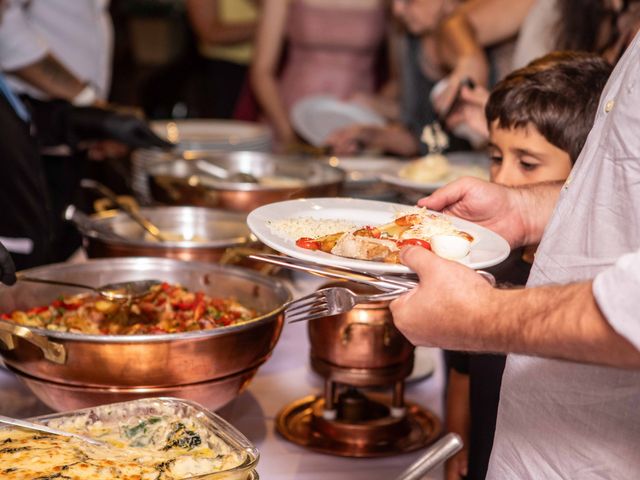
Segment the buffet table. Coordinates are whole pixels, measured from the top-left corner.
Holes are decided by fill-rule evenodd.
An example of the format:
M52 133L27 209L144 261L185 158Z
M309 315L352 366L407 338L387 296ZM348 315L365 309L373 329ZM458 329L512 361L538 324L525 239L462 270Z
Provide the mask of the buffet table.
M270 480L323 480L327 479L372 480L391 480L416 459L420 452L378 459L356 459L342 458L313 453L283 440L275 430L274 424L277 413L283 406L306 395L319 393L322 388L322 379L309 368L309 346L305 322L294 324L286 324L272 356L260 370L246 392L218 412L222 416L246 435L260 449L261 457L258 469L261 479ZM50 412L49 408L42 403L8 371L0 368L0 414L17 417L28 417ZM407 399L430 409L442 418L442 393L444 378L440 352L434 349L432 352L436 367L433 375L422 381L407 385ZM297 274L290 285L296 296L312 291L325 280ZM442 479L442 468L426 478Z

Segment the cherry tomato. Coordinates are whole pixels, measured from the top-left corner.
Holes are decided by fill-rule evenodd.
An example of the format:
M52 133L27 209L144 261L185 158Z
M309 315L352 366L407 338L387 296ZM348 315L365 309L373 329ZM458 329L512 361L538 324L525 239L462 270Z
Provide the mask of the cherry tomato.
M303 238L299 238L296 242L296 246L300 247L305 249L316 250L320 249L320 242L311 238L307 237L301 237Z
M422 247L428 250L431 250L431 246L429 242L425 240L414 238L408 238L410 239L405 239L398 242L397 244L399 248L404 248L402 247L413 245Z

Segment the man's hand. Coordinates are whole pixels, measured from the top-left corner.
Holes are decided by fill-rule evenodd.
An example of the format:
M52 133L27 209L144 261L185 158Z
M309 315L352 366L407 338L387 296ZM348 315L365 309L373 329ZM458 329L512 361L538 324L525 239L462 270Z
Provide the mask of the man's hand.
M13 285L16 281L15 266L11 256L4 246L0 242L0 282L6 285Z
M462 136L471 137L475 140L475 144L486 143L489 137L489 133L485 113L485 107L488 101L489 93L484 87L478 86L472 89L466 86L462 88L456 105L445 119L447 127L454 133L462 131L465 132Z
M428 197L421 199L418 204L433 210L440 211L477 223L490 229L503 236L509 243L512 248L524 245L526 234L521 203L519 199L518 191L492 183L469 177L466 177L453 182L438 190Z
M390 306L396 327L415 345L434 346L456 350L477 350L478 344L471 345L469 341L478 341L479 335L474 335L476 331L483 333L489 327L477 320L487 311L483 306L491 302L494 290L485 279L464 265L443 259L421 247L410 247L402 250L401 255L402 262L418 274L421 283L414 290L392 302Z

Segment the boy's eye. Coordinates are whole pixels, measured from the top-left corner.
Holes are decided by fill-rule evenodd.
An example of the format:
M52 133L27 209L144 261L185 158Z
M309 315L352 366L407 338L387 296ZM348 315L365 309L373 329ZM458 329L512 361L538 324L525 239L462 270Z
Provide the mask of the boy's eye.
M490 161L494 164L498 165L502 163L503 159L501 156L497 155L491 155L490 157Z
M521 168L526 171L532 171L536 169L539 165L534 163L530 163L525 161L520 161Z

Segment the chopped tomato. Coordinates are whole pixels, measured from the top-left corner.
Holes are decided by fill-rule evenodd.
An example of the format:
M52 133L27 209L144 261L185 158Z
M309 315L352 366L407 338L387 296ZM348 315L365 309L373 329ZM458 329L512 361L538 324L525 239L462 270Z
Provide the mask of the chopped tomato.
M408 239L400 240L397 244L399 248L403 248L404 247L413 245L422 247L428 250L431 250L431 246L429 242L425 240L414 238L410 238Z
M321 248L320 242L311 238L307 237L300 237L296 242L296 246L297 246L301 248L313 250L317 250Z

